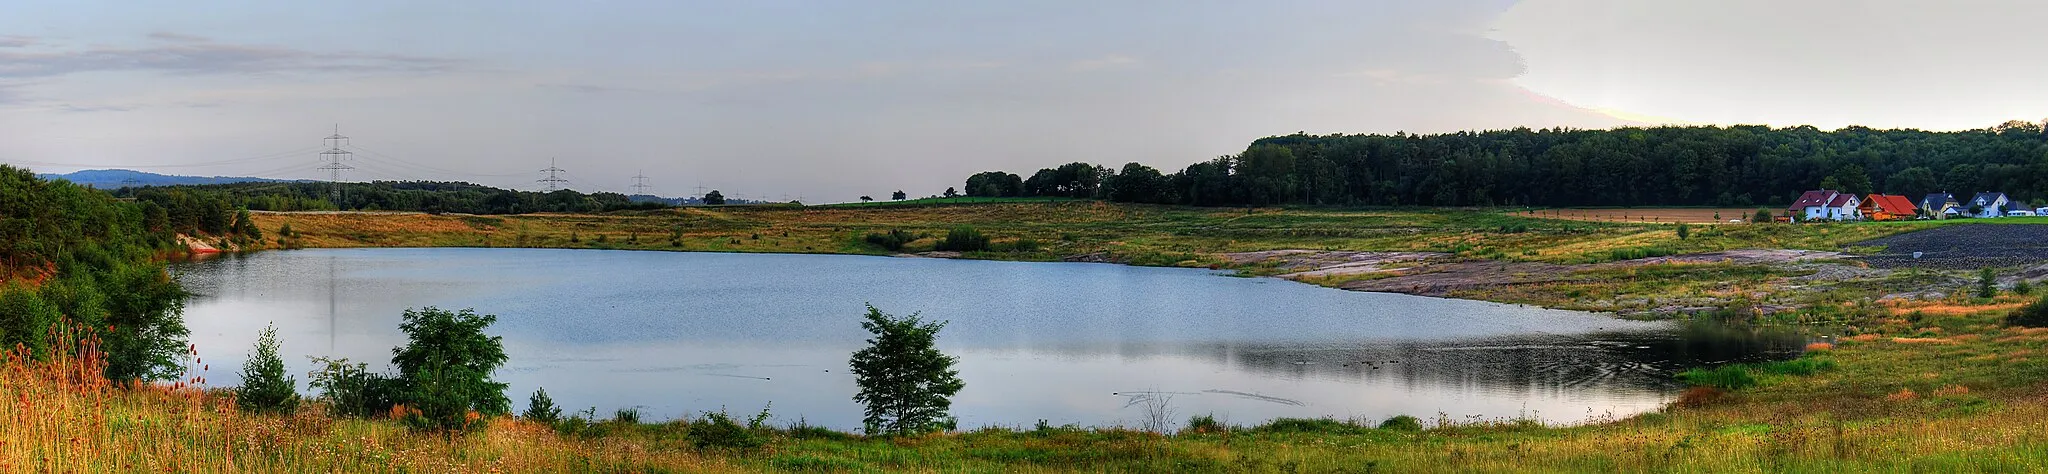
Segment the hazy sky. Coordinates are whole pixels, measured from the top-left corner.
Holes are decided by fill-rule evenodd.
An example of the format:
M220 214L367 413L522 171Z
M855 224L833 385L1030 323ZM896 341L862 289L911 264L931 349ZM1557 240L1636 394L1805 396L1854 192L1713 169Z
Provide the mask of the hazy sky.
M1246 2L1188 1L813 1L682 2L372 1L340 2L7 0L0 8L0 161L49 172L120 166L162 173L315 178L321 140L338 123L359 152L347 179L448 179L536 190L537 171L556 157L577 190L624 191L643 170L659 195L690 195L699 184L736 195L833 202L898 190L933 195L976 171L999 169L1022 173L1068 161L1145 163L1169 172L1275 134L1430 132L1513 127L1600 127L1645 123L1761 123L1965 129L2048 116L2048 61L2039 61L2032 32L2048 18L2048 2L1535 0Z

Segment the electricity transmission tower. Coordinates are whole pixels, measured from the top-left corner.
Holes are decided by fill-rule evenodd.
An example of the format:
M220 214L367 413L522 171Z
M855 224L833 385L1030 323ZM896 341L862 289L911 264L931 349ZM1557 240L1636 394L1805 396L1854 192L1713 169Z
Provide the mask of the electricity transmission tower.
M566 171L555 166L555 159L551 158L550 167L539 171L547 173L547 177L535 181L542 183L547 187L548 192L553 192L558 190L569 182L567 179L559 177L559 173L566 172Z
M343 162L352 158L352 152L348 151L343 148L349 145L349 137L343 136L338 133L338 123L335 128L335 133L323 139L328 149L319 153L324 164L316 169L328 171L330 175L330 184L337 208L341 207L341 189L339 185L343 171L353 170L355 168Z
M635 191L635 195L650 195L647 190L651 188L651 185L645 184L648 177L644 176L644 171L631 178L636 180L635 184L631 186Z

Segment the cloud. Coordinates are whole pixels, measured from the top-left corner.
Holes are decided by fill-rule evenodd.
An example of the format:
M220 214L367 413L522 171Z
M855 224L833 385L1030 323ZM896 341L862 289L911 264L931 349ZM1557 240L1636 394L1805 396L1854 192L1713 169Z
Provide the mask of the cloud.
M163 41L193 43L211 42L210 38L192 35L168 32L154 32L149 35L150 38Z
M218 43L202 38L158 32L150 37L169 40L169 43L137 47L108 47L48 52L0 51L0 78L34 78L98 72L145 71L190 75L211 74L256 74L282 72L341 72L420 73L446 72L461 67L464 63L457 60L406 55L347 52L320 52L279 47Z
M70 104L59 104L54 109L64 112L73 113L100 112L124 112L133 110L133 107L105 105L99 106L78 106Z
M0 35L0 48L19 48L35 45L39 42L35 37L8 35Z
M1076 71L1092 71L1135 66L1140 62L1137 58L1122 55L1112 54L1098 58L1075 61L1069 64L1069 69Z

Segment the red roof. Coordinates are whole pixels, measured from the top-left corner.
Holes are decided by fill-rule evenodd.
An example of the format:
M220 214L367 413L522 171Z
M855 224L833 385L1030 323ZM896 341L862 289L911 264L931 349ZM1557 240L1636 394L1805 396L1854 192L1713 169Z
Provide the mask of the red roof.
M1798 212L1810 207L1826 206L1841 193L1831 190L1815 190L1813 191L1807 191L1801 195L1799 199L1787 209L1791 212Z
M1867 199L1876 210L1890 214L1907 215L1915 213L1916 207L1906 196L1894 195L1871 194Z

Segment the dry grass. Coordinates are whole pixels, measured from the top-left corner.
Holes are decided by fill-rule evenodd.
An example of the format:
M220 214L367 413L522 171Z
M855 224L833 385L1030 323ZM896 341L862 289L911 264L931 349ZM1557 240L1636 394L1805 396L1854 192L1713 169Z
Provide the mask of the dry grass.
M1743 223L1749 222L1756 209L1723 208L1719 209L1705 208L1624 208L1622 209L1547 209L1534 211L1533 217L1600 222L1633 223L1676 223L1709 224L1727 223L1731 220L1739 220Z

